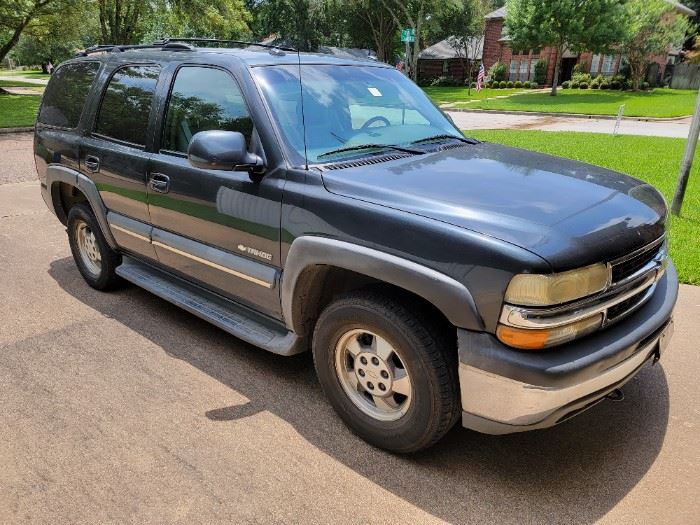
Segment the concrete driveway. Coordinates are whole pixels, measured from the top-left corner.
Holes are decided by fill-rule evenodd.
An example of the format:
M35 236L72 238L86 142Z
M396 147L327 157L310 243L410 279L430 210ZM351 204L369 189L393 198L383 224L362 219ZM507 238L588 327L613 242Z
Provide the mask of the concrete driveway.
M455 427L434 449L411 457L399 457L371 448L346 430L320 393L309 354L286 359L253 348L144 291L130 286L106 295L86 286L72 262L63 226L45 209L36 180L20 182L32 167L29 140L0 140L3 177L0 187L0 471L0 524L195 523L478 523L491 524L569 523L698 523L700 484L700 353L700 288L682 286L674 340L660 365L646 368L627 385L623 403L606 401L557 428L519 435L491 437ZM7 149L22 143L15 162L7 166Z

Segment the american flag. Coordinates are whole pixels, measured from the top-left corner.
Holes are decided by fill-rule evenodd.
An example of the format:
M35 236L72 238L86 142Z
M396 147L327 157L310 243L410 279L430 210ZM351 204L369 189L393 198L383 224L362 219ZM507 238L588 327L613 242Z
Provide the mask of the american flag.
M480 67L477 79L476 88L477 92L480 92L482 88L482 84L485 78L485 69L482 61Z

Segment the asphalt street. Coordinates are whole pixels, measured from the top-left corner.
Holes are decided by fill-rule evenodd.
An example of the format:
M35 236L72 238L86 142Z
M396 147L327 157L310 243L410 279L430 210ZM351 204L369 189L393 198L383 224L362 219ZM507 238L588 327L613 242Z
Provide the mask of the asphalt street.
M700 288L682 285L673 341L659 365L646 368L624 388L624 402L606 401L554 429L494 438L456 427L434 449L406 458L375 450L350 433L333 413L319 389L309 354L287 359L258 350L138 288L128 285L113 293L100 293L85 285L70 256L64 228L45 208L33 170L30 135L0 137L0 500L0 524L60 524L369 523L481 523L485 524L594 523L700 524L700 352Z

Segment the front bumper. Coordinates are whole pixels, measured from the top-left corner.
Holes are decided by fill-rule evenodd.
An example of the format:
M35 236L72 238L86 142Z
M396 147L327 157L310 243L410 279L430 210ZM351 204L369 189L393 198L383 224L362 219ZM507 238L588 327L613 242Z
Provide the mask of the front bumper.
M623 321L606 329L576 341L547 351L533 352L515 350L502 344L491 334L459 330L459 374L464 426L488 434L505 434L552 426L569 418L592 406L633 377L648 361L658 358L665 349L673 330L672 312L678 295L678 281L675 267L670 262L666 273L658 282L653 296L643 307Z

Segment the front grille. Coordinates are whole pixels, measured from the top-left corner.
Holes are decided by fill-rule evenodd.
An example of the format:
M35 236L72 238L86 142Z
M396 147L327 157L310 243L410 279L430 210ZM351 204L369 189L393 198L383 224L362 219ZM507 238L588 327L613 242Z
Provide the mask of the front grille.
M640 305L642 300L648 292L648 288L611 307L607 311L607 321L610 322L614 321L618 318Z
M612 282L617 283L631 276L641 269L655 258L663 247L662 239L653 243L638 253L626 258L612 264Z

